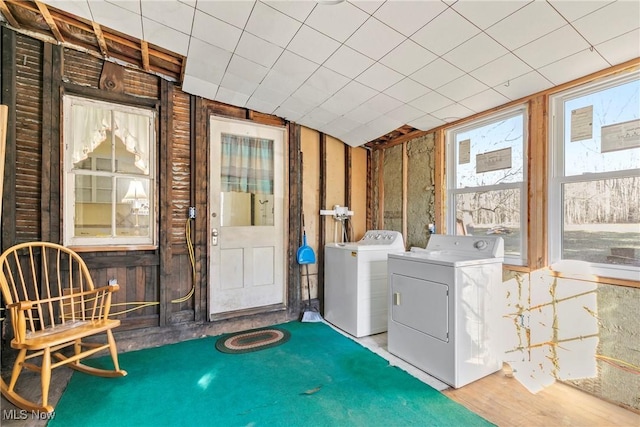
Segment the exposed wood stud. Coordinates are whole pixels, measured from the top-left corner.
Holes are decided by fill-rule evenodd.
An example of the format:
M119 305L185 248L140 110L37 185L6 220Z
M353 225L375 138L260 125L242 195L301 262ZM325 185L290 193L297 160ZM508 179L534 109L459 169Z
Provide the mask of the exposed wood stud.
M437 234L446 234L446 224L445 220L446 216L445 191L445 140L445 132L442 130L437 130L435 134L434 167L435 171L434 176L434 190L435 194L434 205L434 220L436 227Z
M149 51L148 42L142 39L141 44L141 51L142 63L142 67L146 72L150 71L149 60Z
M405 141L402 145L402 231L404 242L407 242L408 234L408 196L407 198L408 190L408 159L407 142Z
M102 55L106 58L108 57L109 53L103 32L101 26L97 23L92 21L93 29L97 41L101 51Z
M2 14L7 20L11 26L17 29L20 29L21 27L6 4L4 0L0 0L0 12L2 12Z
M65 41L63 37L47 6L41 2L36 0L35 2L38 8L42 15L55 37L59 44Z

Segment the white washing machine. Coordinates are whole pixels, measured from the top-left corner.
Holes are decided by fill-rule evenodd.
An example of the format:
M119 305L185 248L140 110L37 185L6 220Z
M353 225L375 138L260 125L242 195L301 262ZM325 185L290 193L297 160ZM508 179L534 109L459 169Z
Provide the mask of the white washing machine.
M387 268L387 258L389 253L401 253L405 251L403 236L400 232L383 230L369 230L360 241L341 244L334 243L325 245L324 305L324 318L335 326L356 337L362 337L387 331L388 305Z
M504 254L504 245L501 237L432 235L426 249L413 248L409 253L389 254L388 273L390 304L388 323L388 351L454 388L458 388L501 369L503 355L499 328L501 308L496 306L499 288L502 282L502 265Z

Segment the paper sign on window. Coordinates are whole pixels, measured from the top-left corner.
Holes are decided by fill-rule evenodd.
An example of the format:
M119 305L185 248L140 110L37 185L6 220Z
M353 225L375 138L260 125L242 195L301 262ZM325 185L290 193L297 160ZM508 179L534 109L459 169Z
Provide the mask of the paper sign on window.
M504 169L508 169L512 167L512 150L510 146L509 148L494 151L476 155L476 173L480 173Z
M635 120L601 127L601 152L603 153L640 147L640 120Z
M459 158L458 163L461 164L466 164L470 163L470 138L459 142L458 156Z
M577 109L571 111L571 142L579 141L593 138L593 105Z

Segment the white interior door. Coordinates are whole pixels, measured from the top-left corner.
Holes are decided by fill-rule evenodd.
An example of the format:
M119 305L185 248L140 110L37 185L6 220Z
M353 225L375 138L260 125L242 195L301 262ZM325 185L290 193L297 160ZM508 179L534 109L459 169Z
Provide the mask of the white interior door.
M209 198L210 214L210 284L209 295L210 319L219 314L283 303L285 299L285 224L286 206L284 202L285 190L285 129L216 117L210 117L210 193Z

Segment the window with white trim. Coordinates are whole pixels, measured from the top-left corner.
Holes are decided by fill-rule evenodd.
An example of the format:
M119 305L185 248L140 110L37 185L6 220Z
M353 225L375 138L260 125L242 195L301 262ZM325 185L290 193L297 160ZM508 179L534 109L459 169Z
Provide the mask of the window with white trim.
M526 188L526 164L527 118L526 107L522 106L450 129L446 135L447 153L447 229L449 234L484 235L495 235L503 237L505 249L505 264L522 265L526 264L527 251Z
M568 260L588 261L594 275L640 281L640 73L635 72L583 85L550 97L551 120L550 131L549 226L548 240L550 264Z
M155 157L155 111L66 95L63 99L64 121L63 125L64 169L63 181L64 191L64 244L70 246L151 245L155 245L155 175L154 171Z

